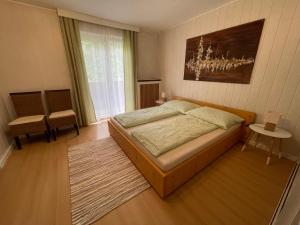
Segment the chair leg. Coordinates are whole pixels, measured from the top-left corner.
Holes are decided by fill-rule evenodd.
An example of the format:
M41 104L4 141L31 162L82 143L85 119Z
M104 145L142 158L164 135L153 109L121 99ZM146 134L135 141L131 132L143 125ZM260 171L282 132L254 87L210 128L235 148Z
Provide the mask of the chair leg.
M48 130L47 130L43 133L45 133L45 136L48 143L50 143L50 135Z
M54 141L56 141L56 134L55 129L50 130L52 131L52 136Z
M75 124L74 125L75 130L76 128L77 134L78 136L79 134L79 128L77 123Z
M14 138L15 142L17 147L19 150L22 149L21 143L19 137L17 136L15 137Z

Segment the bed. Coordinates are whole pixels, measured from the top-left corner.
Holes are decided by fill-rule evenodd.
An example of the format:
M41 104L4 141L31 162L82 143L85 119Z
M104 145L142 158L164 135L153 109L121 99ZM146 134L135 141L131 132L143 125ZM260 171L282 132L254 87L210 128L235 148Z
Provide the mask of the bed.
M255 118L255 113L237 109L217 105L186 98L178 97L174 98L198 104L201 106L207 106L236 114L244 119L244 123L233 126L229 130L218 129L203 135L177 147L157 157L155 157L151 154L138 142L131 135L135 130L150 126L148 123L132 127L126 128L113 118L110 119L108 123L110 134L130 159L163 199L187 181L198 172L239 141L243 141L247 133L247 125L254 122ZM173 115L172 118L165 118L152 123L161 123L176 117L180 117L183 115Z

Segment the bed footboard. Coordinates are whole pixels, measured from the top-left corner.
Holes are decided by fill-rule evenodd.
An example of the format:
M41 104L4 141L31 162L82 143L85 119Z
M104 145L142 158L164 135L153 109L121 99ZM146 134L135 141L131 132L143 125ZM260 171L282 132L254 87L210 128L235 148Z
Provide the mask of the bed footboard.
M136 167L143 175L148 181L160 196L162 198L164 198L174 191L177 188L186 182L198 172L213 161L219 156L232 147L236 143L241 140L243 132L242 133L242 128L238 129L229 136L225 138L220 140L204 149L189 159L183 162L171 170L167 172L162 171L134 142L127 137L110 121L108 121L109 130L110 134L129 158Z

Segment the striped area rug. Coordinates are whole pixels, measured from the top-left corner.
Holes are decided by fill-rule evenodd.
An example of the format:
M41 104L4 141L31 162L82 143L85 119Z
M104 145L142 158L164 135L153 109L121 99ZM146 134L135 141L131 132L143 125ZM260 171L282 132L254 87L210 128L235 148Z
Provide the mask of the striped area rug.
M75 146L69 148L68 154L71 192L71 198L72 220L73 225L85 225L90 224L97 220L112 210L148 188L150 186L143 176L139 172L112 138L107 138Z

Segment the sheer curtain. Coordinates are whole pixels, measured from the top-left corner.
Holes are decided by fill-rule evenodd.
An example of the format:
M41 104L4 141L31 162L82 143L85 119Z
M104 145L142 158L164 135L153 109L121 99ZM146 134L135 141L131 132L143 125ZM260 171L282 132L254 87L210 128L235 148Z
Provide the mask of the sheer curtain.
M117 29L91 24L82 22L79 25L82 47L91 95L94 105L97 120L125 112L124 74L123 45L123 31Z

